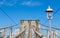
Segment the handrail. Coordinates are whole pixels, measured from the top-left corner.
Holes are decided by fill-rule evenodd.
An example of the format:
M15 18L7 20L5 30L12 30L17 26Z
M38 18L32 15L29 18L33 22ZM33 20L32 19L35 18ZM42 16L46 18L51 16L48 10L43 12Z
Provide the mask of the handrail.
M20 24L16 24L14 25L5 27L1 28L0 29L0 30L12 27L19 25Z

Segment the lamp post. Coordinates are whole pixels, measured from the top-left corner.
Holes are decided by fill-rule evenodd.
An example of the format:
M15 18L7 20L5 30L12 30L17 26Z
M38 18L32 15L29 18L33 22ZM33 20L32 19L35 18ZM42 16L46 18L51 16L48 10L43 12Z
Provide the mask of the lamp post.
M47 17L47 18L49 21L50 33L50 38L52 38L51 31L51 22L53 14L53 9L49 8L51 7L49 5L47 11L46 9Z

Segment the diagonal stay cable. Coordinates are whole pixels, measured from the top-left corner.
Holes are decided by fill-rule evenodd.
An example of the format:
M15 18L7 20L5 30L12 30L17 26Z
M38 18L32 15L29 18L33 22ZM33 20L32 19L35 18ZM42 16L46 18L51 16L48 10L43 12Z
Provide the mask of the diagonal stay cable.
M10 20L14 23L16 24L11 26L0 28L0 30L4 28L6 29L7 28L13 27L19 25L6 13L1 7L0 9Z
M4 11L1 7L0 9L11 21L16 24L16 22Z
M57 13L58 11L59 13L60 9L59 7L53 15L54 17Z

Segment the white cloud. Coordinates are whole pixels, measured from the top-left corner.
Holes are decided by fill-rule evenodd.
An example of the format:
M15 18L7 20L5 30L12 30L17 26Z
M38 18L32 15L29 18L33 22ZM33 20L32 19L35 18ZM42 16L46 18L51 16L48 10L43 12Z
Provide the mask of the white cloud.
M2 0L1 2L0 0L0 5L12 6L16 5L16 4L20 5L18 4L22 5L27 6L39 6L43 4L37 1L35 1L35 2L30 0L30 1L25 0L27 1L21 0L23 1L15 0Z
M17 0L6 0L5 3L6 4L4 5L13 6L16 4Z
M39 2L38 2L26 1L25 1L21 3L22 5L31 6L39 6L43 4Z
M16 4L17 0L1 0L3 1L0 0L0 7L1 5L10 6L14 6Z
M19 34L20 30L19 27L17 30L16 28L12 35L15 36L18 34Z

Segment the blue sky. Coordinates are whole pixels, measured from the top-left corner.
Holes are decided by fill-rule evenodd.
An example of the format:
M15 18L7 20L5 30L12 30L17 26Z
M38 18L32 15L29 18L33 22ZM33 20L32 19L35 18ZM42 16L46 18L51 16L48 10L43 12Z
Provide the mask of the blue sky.
M53 16L52 25L52 26L60 28L60 11L59 11L56 13L56 10L60 8L60 0L0 0L0 8L2 8L13 20L17 23L21 22L19 21L23 19L26 20L38 20L39 19L41 24L44 24L47 19L46 14L46 12L45 12L49 5L51 6L51 7L54 11L55 12L52 12L57 14ZM1 9L0 11L0 28L3 27L9 26L13 24L14 26L15 23L10 20L2 11ZM47 20L46 25L48 25L48 21ZM44 33L44 32L45 31L41 32ZM44 27L43 26L43 28L44 28ZM8 29L7 28L7 30L8 30ZM6 33L7 33L7 32L6 31Z
M38 20L39 18L40 22L40 23L45 24L43 23L47 20L46 16L46 12L45 12L49 5L51 6L51 8L55 11L53 12L54 14L56 10L60 8L60 0L0 0L0 8L2 8L13 20L17 23L21 22L19 21L23 19L26 20L30 20L30 19L34 20ZM0 9L0 29L1 27L10 26L11 24L15 24L3 13ZM59 19L60 15L59 10L53 18L52 23L53 26L60 27L60 17ZM47 21L46 23L48 23Z

